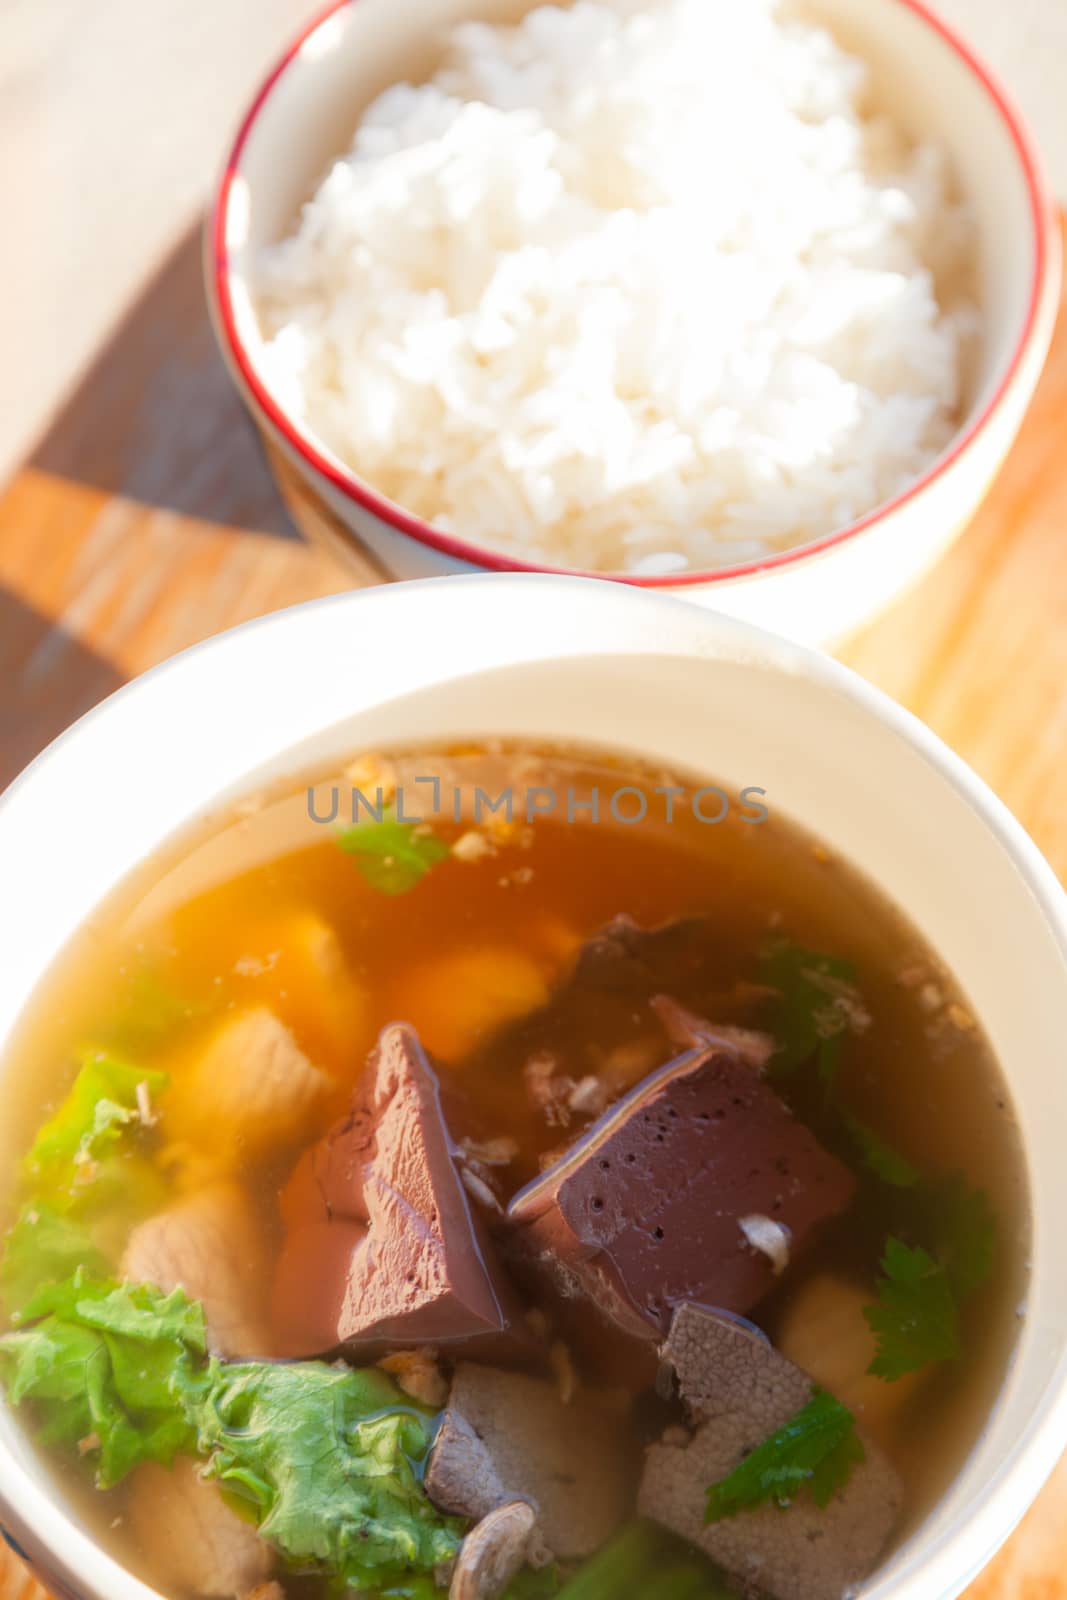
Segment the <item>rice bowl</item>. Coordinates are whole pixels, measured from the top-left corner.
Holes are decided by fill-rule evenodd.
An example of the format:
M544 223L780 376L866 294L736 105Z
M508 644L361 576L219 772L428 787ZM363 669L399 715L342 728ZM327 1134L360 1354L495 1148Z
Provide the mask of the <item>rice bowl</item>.
M766 0L743 10L692 0L585 0L568 10L546 5L512 27L463 22L445 36L443 63L427 84L392 86L366 110L350 153L332 166L290 237L258 258L251 285L266 338L266 369L293 412L391 498L436 525L527 559L598 571L661 575L757 560L850 523L905 488L947 444L958 421L968 346L977 323L969 271L974 229L939 146L911 141L872 101L866 66L823 29Z
M891 500L834 531L753 560L664 574L612 573L614 580L645 588L667 588L802 641L823 643L841 638L917 580L949 546L978 506L1017 431L1047 352L1058 301L1060 249L1056 212L1030 135L1004 91L962 40L915 0L812 0L811 13L868 64L876 101L891 104L912 141L944 147L973 217L975 292L982 330L971 349L957 428L935 460ZM439 65L441 34L460 21L516 22L529 7L519 0L336 0L292 42L249 106L226 160L204 240L208 300L224 360L266 443L269 463L296 524L353 568L357 581L480 571L581 572L524 556L440 527L384 493L364 471L344 461L294 406L275 378L253 296L263 253L295 231L302 207L351 141L360 113L393 84L425 82Z

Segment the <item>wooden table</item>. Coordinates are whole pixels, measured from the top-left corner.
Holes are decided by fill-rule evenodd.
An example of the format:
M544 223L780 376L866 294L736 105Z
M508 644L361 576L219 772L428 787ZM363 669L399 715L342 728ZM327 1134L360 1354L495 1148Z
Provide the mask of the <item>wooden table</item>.
M63 727L126 679L207 635L273 609L350 586L350 576L292 534L253 438L212 346L200 289L197 237L190 231L141 298L0 502L0 788ZM849 663L915 711L980 772L1028 828L1062 877L1067 875L1067 311L1045 377L1016 449L977 521L924 586L841 652ZM1067 1600L1067 1463L1014 1538L970 1593L972 1600ZM0 1600L44 1600L10 1556L0 1556Z

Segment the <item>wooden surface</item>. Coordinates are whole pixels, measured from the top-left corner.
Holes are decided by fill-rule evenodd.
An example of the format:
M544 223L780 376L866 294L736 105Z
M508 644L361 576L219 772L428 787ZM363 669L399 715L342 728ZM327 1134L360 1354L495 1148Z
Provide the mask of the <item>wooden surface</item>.
M348 575L292 535L255 442L213 351L202 308L195 232L190 230L168 258L0 501L0 788L61 728L129 677L217 630L287 604L347 587ZM920 588L841 653L850 664L916 711L999 792L1035 837L1062 877L1067 875L1067 319L1063 318L1043 384L1018 445L982 513L947 560ZM971 1592L971 1600L1067 1600L1067 1471L1063 1467L1014 1539ZM42 1599L8 1555L0 1556L0 1596Z
M3 0L0 4L0 169L3 191L5 293L0 299L0 480L21 459L144 281L202 209L235 120L268 67L316 8L315 0L87 0ZM1059 0L1029 0L1031 4L1057 6Z

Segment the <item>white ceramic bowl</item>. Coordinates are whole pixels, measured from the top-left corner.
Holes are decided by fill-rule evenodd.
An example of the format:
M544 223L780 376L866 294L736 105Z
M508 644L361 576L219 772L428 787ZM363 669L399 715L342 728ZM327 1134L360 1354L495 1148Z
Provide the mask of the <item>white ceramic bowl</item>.
M768 805L808 826L888 889L956 972L1006 1071L1028 1156L1035 1226L1032 1282L1016 1355L987 1429L950 1493L868 1588L869 1600L948 1600L980 1569L1031 1501L1067 1441L1067 1256L1061 1246L1067 1208L1067 1124L1061 1086L1067 1019L1067 899L1042 857L999 802L928 730L857 677L822 656L715 613L609 583L565 578L493 575L379 588L293 608L202 644L123 689L55 742L0 799L0 1048L57 951L122 877L179 829L260 781L368 745L504 734L606 742L768 792ZM0 1521L55 1591L82 1600L148 1600L151 1591L120 1569L62 1504L11 1417L0 1412Z
M622 580L640 587L667 589L806 642L831 643L872 615L928 568L972 516L1015 436L1047 352L1058 300L1060 240L1055 214L1029 134L992 75L919 0L811 0L810 10L873 64L875 91L914 134L940 142L948 151L977 218L979 292L985 327L981 354L959 432L938 461L907 491L852 526L759 562L708 572ZM439 27L462 17L516 18L533 0L337 0L291 47L258 93L225 164L206 238L208 296L220 345L232 375L262 433L289 508L303 528L387 577L418 577L477 570L550 571L442 532L378 494L289 413L271 387L245 279L250 255L285 235L332 159L347 149L362 110L388 83L429 73Z

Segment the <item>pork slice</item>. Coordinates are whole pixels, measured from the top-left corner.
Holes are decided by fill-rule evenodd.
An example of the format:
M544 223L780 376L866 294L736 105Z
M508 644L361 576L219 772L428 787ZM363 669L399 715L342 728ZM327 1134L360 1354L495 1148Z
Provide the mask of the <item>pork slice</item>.
M330 1078L310 1062L291 1032L269 1009L262 1007L239 1014L220 1027L190 1071L176 1076L166 1107L167 1128L195 1146L209 1137L213 1152L223 1151L232 1165L298 1142L307 1134L330 1089Z
M270 1595L269 1577L274 1564L273 1552L253 1528L226 1505L216 1484L202 1477L198 1462L179 1456L170 1470L152 1462L139 1465L129 1483L128 1513L135 1537L146 1558L156 1582L210 1600L250 1600L263 1584Z
M752 1217L766 1218L788 1232L790 1260L796 1260L815 1239L821 1226L847 1208L856 1187L852 1175L816 1139L744 1058L729 1045L704 1043L658 1070L592 1124L584 1136L512 1200L507 1213L513 1249L568 1297L585 1296L626 1333L649 1340L667 1334L674 1306L689 1300L744 1313L773 1288L780 1262L753 1243Z
M121 1266L122 1276L129 1281L153 1283L167 1292L178 1286L204 1306L209 1342L215 1353L232 1358L268 1353L271 1347L265 1316L266 1255L258 1224L246 1193L236 1182L224 1181L192 1193L138 1225L130 1235Z
M661 1356L674 1368L680 1393L695 1426L691 1435L674 1428L648 1450L639 1495L639 1512L691 1541L745 1586L782 1600L837 1600L872 1571L899 1516L902 1497L900 1480L890 1462L867 1436L860 1433L865 1456L823 1509L811 1497L799 1492L785 1510L772 1502L705 1526L708 1487L726 1478L755 1447L789 1421L812 1397L811 1378L782 1357L759 1331L739 1320L688 1305L679 1308Z
M500 1507L519 1500L531 1506L538 1516L532 1559L551 1557L564 1560L590 1555L604 1543L624 1519L631 1505L630 1430L627 1419L585 1394L564 1405L554 1385L526 1375L465 1363L456 1369L448 1405L428 1464L425 1482L428 1495L441 1509L480 1520Z
M301 1159L281 1197L281 1212L287 1231L274 1282L274 1326L281 1352L288 1356L322 1355L344 1348L362 1359L403 1348L473 1345L497 1359L532 1348L521 1305L497 1258L484 1224L470 1203L441 1107L439 1082L413 1028L397 1023L384 1029L348 1115Z

